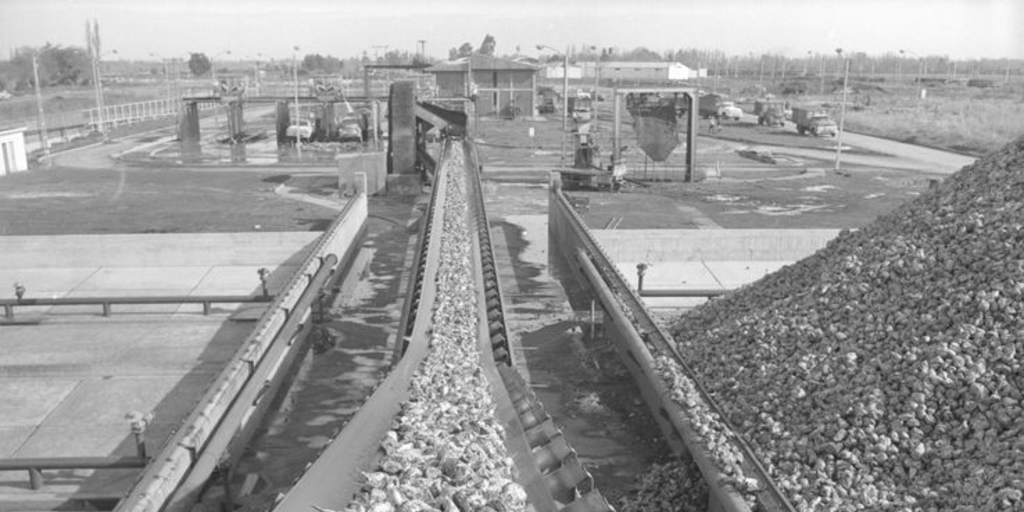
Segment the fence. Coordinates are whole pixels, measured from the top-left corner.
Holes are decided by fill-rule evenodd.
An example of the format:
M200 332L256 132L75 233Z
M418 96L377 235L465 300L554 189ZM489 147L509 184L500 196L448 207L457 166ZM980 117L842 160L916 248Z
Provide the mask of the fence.
M104 106L102 110L102 115L100 115L100 109L94 108L82 110L82 116L88 126L97 129L102 121L103 125L116 126L177 115L180 107L180 100L172 98L160 99L134 103ZM199 108L203 110L216 107L218 105L212 104L200 104Z

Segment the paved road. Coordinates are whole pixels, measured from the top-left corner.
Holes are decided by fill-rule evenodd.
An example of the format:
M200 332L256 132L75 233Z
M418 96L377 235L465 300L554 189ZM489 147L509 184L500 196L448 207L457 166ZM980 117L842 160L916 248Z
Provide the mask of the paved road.
M843 152L841 162L851 165L911 170L933 174L951 174L974 162L977 158L956 153L855 133L843 132L843 148L860 149L882 155L869 155ZM756 146L772 148L774 153L804 158L834 161L835 149L826 149L758 144ZM745 114L743 120L756 123L757 119L755 115ZM793 123L788 123L786 127L781 129L796 131Z

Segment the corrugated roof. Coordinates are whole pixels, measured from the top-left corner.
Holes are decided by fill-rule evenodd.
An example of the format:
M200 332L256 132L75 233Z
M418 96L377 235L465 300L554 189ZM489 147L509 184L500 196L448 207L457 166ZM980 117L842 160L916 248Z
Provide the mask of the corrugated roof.
M474 70L525 70L537 72L538 68L532 65L507 59L499 58L487 55L474 54L469 57L471 60L471 65ZM467 67L467 58L461 58L456 60L447 62L430 67L424 71L428 72L465 71Z

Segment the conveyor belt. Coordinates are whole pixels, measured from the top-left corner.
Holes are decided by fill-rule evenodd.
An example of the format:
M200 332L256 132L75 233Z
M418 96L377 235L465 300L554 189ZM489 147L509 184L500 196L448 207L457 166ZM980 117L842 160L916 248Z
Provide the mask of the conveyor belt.
M620 354L645 393L649 405L674 446L685 445L685 451L697 462L710 489L709 509L736 512L755 510L789 512L794 510L770 478L767 472L748 445L729 423L727 418L700 383L692 379L693 373L675 347L671 336L655 322L640 298L606 255L568 199L560 189L554 188L551 193L552 215L558 216L556 229L567 229L559 235L573 239L564 245L575 253L564 255L578 263L580 271L599 295L611 318L613 326L621 332L623 339L616 340ZM725 443L742 456L737 464L743 475L737 475L734 471L714 459L709 441L697 431L693 408L672 400L670 389L657 370L658 358L667 359L680 367L693 383L703 405L727 431Z
M407 400L413 375L431 348L432 312L434 308L446 200L444 172L461 172L466 180L468 211L466 218L473 242L473 272L476 280L480 366L490 385L497 420L504 429L506 448L518 471L517 481L527 492L530 510L543 511L563 510L599 512L613 510L594 487L593 479L513 365L502 299L480 187L475 151L470 142L448 138L439 160L438 173L421 236L418 263L402 329L401 357L385 380L277 506L276 511L309 512L313 506L333 510L344 510L363 483L363 473L375 471L382 455L381 442L400 412L402 403ZM465 169L454 169L447 161L455 153L464 153Z

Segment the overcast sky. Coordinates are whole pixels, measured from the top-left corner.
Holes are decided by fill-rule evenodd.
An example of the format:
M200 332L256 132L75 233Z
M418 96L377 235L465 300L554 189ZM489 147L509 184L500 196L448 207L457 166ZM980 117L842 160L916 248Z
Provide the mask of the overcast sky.
M416 52L418 40L426 40L427 54L444 59L448 49L469 41L476 48L488 32L496 38L498 54L513 53L518 45L525 54L536 55L535 45L542 44L563 48L568 44L629 48L642 45L656 51L692 47L723 50L730 54L782 53L795 58L811 52L832 53L836 47L878 55L903 49L910 55L946 55L956 58L1024 58L1024 0L442 0L0 0L0 51L5 58L12 47L46 43L85 46L85 20L98 19L104 50L117 49L119 55L106 58L146 58L151 53L170 58L198 50L212 56L231 50L230 58L290 57L294 46L300 46L300 54L319 53L343 57L383 51L376 45Z

